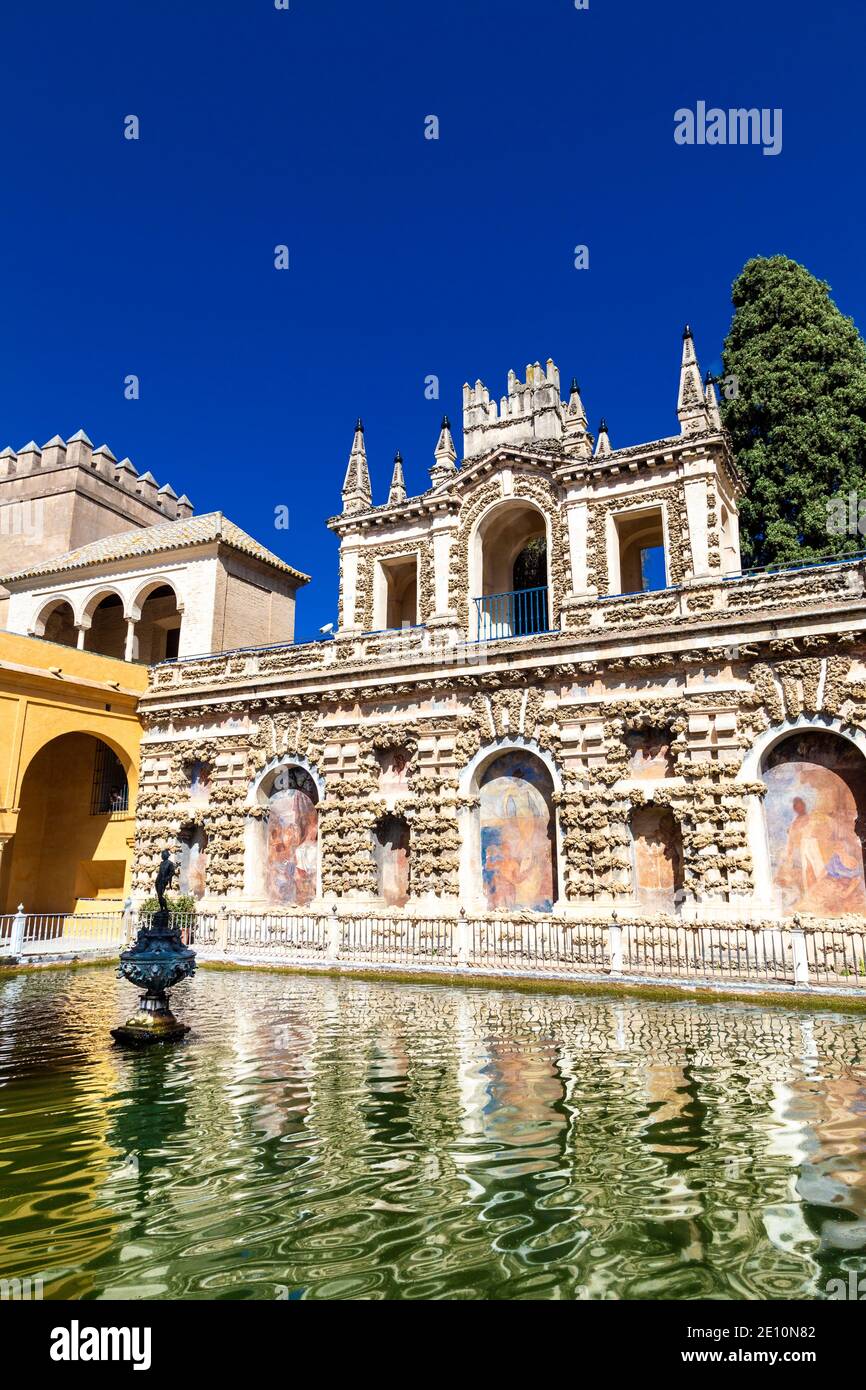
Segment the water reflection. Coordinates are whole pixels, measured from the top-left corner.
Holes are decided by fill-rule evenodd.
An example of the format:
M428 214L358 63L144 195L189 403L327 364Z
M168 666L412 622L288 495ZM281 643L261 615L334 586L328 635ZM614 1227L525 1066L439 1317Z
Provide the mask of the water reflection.
M866 1023L855 1016L769 1012L739 1006L573 998L261 975L203 973L176 998L194 1033L187 1045L135 1055L113 1049L107 1031L128 1012L129 990L103 970L15 977L0 987L0 1277L43 1275L46 1297L571 1298L823 1298L828 1280L866 1271Z

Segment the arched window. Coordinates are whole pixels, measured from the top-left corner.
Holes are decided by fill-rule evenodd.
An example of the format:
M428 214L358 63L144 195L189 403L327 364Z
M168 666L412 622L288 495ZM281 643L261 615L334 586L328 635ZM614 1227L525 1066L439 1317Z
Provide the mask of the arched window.
M489 909L550 911L557 896L557 873L552 779L545 765L531 753L510 749L502 753L486 766L479 780L480 818L480 872L484 896Z
M534 504L515 499L499 503L481 522L474 537L472 562L474 590L475 624L478 640L525 635L549 630L547 531L544 514Z
M93 739L94 749L94 760L91 802L91 815L122 814L128 810L129 798L127 778L122 763L110 747L97 739Z
M385 815L378 821L373 833L373 854L377 869L378 895L390 906L404 906L409 896L409 864L410 830L405 817L394 815Z
M767 788L764 804L773 895L777 908L784 913L802 912L825 916L866 913L866 885L864 881L864 809L866 805L866 765L860 751L848 740L830 732L812 730L793 734L773 746L763 761L762 775Z
M680 828L670 808L651 803L632 810L630 821L633 849L633 895L637 903L653 912L668 913L674 911L681 898L684 879L682 838Z

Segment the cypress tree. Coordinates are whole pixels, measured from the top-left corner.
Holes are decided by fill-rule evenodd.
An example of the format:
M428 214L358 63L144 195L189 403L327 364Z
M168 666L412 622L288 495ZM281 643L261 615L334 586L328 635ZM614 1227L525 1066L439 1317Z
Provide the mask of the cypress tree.
M785 256L750 259L733 285L734 317L722 351L726 380L722 412L748 492L741 506L741 531L744 567L802 559L817 559L866 549L866 346L853 321L842 314L830 297L828 285ZM858 501L862 503L862 529L858 529ZM852 514L848 496L857 493Z

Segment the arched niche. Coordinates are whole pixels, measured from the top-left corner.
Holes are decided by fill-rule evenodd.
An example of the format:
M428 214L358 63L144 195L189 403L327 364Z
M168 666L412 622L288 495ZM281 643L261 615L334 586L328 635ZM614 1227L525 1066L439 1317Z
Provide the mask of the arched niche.
M281 763L266 770L254 787L252 799L255 812L248 821L246 851L246 876L247 892L276 906L303 907L312 902L320 892L320 859L318 833L319 786L311 771L299 761Z
M393 814L386 814L379 819L372 832L373 855L376 866L378 896L389 906L404 906L409 899L410 845L410 827L405 817Z
M670 807L651 802L633 809L629 819L632 847L633 897L637 904L652 912L673 913L682 899L684 876L684 862L681 829Z
M765 882L757 885L762 898L781 916L798 912L830 917L866 913L866 881L864 877L864 837L866 829L866 762L859 747L836 731L812 727L794 730L773 742L761 755L760 775L767 788L762 807L766 841Z
M476 768L473 780L477 801L474 817L472 853L470 863L471 897L489 910L516 911L551 911L558 896L558 861L553 777L542 759L524 748L510 747L493 754Z
M200 824L189 824L181 829L179 837L180 848L179 867L179 888L181 893L189 895L197 899L202 899L206 894L207 862L207 834Z

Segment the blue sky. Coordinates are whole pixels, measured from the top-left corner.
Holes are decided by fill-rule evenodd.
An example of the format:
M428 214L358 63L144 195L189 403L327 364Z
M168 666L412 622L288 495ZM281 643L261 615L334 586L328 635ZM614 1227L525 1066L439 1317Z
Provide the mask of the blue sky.
M375 500L384 502L394 451L402 450L410 492L424 490L442 413L460 425L462 381L481 377L498 398L509 370L552 355L566 380L578 376L592 427L606 415L614 447L674 432L681 324L692 323L702 367L716 366L730 316L730 284L749 256L785 252L831 283L837 304L864 329L864 8L835 0L733 0L714 6L593 0L583 12L570 0L291 0L288 12L268 0L114 0L110 3L6 0L0 19L4 72L0 448L79 429L190 496L199 512L218 508L315 579L299 601L299 637L336 616L336 542L323 523L336 510L356 416L364 416ZM674 111L697 103L783 109L783 149L773 158L754 147L676 146ZM275 245L289 245L290 270L274 269ZM139 116L140 140L124 140L124 117ZM126 375L140 376L140 400L124 399ZM574 270L574 246L589 246L589 270ZM441 399L425 400L425 377L440 377ZM290 507L290 530L274 529L275 507ZM439 117L440 139L424 140L425 116Z

